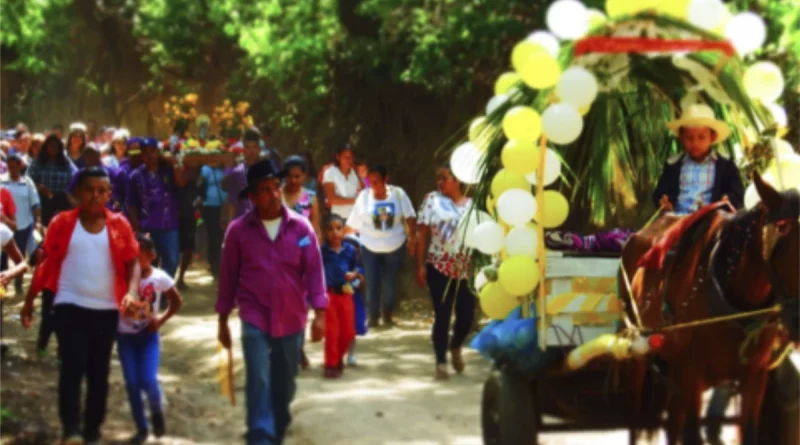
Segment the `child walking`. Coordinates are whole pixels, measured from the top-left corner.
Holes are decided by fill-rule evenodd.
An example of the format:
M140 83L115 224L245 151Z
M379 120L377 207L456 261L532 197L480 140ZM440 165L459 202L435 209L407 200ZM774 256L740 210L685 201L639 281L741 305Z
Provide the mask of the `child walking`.
M143 391L149 402L153 433L157 438L165 434L165 423L161 402L161 393L157 378L160 354L159 341L159 330L181 307L182 299L175 287L173 279L163 270L153 267L152 263L156 257L155 244L151 239L139 233L137 239L140 248L139 263L141 270L141 277L138 288L138 298L128 296L124 302L122 315L119 322L117 339L118 353L126 385L132 415L137 428L137 433L128 443L132 445L139 445L146 442L148 435L148 428L142 396ZM162 296L166 297L168 304L166 312L159 316L158 310Z
M368 330L367 315L366 306L364 296L365 280L362 278L360 285L353 288L354 292L353 294L354 316L355 332L356 336L365 336ZM348 234L344 239L345 243L351 246L355 249L357 260L357 267L356 271L363 277L363 266L360 260L360 241L357 234ZM348 366L354 367L358 366L355 354L356 350L356 338L354 337L348 350L346 362Z
M354 306L353 301L354 288L359 286L364 277L357 271L357 257L355 249L350 245L343 243L344 233L344 220L336 214L332 214L326 218L324 226L325 244L321 250L324 267L329 305L325 315L324 378L339 378L343 373L344 359L349 347L355 336Z

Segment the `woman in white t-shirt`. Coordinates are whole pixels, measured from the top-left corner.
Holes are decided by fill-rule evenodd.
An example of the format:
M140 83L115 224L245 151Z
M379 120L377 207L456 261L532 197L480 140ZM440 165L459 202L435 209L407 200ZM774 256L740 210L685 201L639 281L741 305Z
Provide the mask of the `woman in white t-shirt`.
M363 184L358 175L354 167L354 158L352 149L349 146L345 145L337 149L336 158L336 163L330 167L326 169L323 175L323 188L327 202L331 207L331 212L340 216L346 220L349 216L358 194L363 188Z
M472 203L471 199L463 194L463 186L453 175L448 164L438 169L436 175L437 191L427 194L420 208L417 229L417 267L416 280L419 287L428 287L432 300L435 313L432 336L436 359L435 378L441 380L448 378L446 354L449 347L451 358L451 363L455 371L460 374L464 369L464 364L461 354L461 348L472 326L475 306L475 298L469 288L470 257L456 240L456 233L461 219L466 214ZM455 323L453 327L453 334L448 345L452 311L455 310Z
M416 214L412 203L402 188L387 184L388 178L385 167L377 166L369 169L370 188L362 190L355 201L346 224L359 233L362 246L361 256L364 264L370 327L376 327L382 311L384 325L389 326L393 325L392 315L396 304L399 272L402 266L407 245L409 253L413 256L416 245ZM378 289L383 291L382 299Z

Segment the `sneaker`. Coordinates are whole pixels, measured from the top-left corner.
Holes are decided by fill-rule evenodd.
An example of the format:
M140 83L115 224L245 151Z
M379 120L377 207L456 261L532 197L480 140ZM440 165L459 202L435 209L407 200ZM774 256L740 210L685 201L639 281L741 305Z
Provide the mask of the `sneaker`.
M165 420L164 416L162 412L154 412L151 416L151 423L153 428L153 432L156 438L160 438L165 435Z
M62 442L62 445L84 445L86 444L83 438L79 435L71 435Z
M347 366L352 367L356 367L358 366L356 358L354 354L348 354L346 361L347 362Z
M132 437L126 441L126 444L131 445L142 445L146 443L147 442L148 434L146 431L139 431Z
M337 379L341 377L342 375L342 371L338 368L328 368L326 367L323 374L323 377L327 379Z

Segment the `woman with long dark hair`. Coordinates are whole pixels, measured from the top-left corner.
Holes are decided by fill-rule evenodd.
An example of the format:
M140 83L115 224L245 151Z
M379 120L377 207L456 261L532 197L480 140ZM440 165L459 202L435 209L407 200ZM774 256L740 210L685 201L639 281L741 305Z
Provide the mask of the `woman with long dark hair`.
M77 170L76 166L68 159L63 142L54 135L50 135L44 142L38 156L28 170L28 174L37 186L41 202L42 223L46 226L55 215L62 211L70 209L73 205L67 189L73 175Z
M416 282L421 287L428 287L431 296L435 314L432 332L432 339L436 358L435 377L439 381L448 378L446 353L449 347L453 369L460 374L464 369L464 364L461 354L461 348L471 328L474 316L475 298L469 290L469 256L461 252L455 238L459 222L471 205L471 199L463 194L463 186L453 175L449 165L444 165L437 170L436 175L437 191L429 193L420 207L417 229ZM452 335L448 346L448 340L453 309L455 312L455 321Z
M363 189L363 185L354 167L354 158L353 151L347 144L342 144L336 149L335 164L326 169L323 175L323 188L327 203L330 204L331 212L347 219L350 214L359 192Z

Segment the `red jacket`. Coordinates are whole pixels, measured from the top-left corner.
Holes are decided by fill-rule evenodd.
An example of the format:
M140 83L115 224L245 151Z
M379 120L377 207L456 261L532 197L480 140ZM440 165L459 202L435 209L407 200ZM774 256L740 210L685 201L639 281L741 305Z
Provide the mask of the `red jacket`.
M72 234L79 220L80 209L74 209L59 213L51 222L42 245L44 252L44 259L34 273L31 290L35 296L45 288L57 294L62 264L67 254ZM132 229L126 218L105 208L106 224L114 271L94 271L102 273L115 273L114 288L116 301L120 304L130 288L126 271L126 263L138 258L139 252L139 246ZM91 279L90 275L85 279Z

